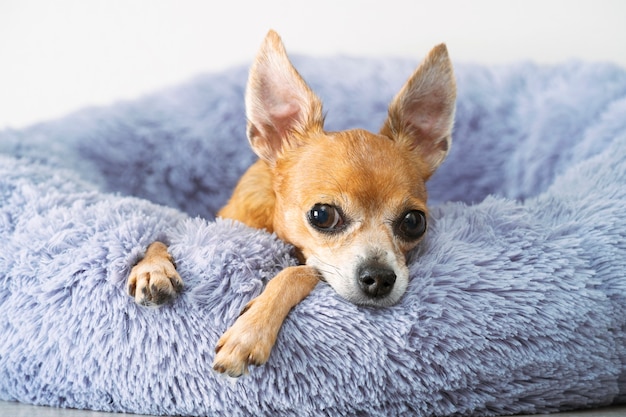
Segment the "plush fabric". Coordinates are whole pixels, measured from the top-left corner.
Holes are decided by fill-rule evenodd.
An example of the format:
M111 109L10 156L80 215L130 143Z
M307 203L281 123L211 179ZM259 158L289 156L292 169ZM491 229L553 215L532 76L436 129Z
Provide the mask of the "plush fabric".
M398 305L382 309L359 307L344 301L323 282L288 315L268 363L235 382L215 374L211 368L214 344L242 308L278 270L295 263L291 248L270 234L213 218L243 171L255 159L246 142L243 101L246 67L206 76L140 100L85 111L26 129L0 131L0 399L37 404L122 412L180 415L354 415L395 416L489 415L543 412L604 405L626 401L626 70L610 65L574 62L545 68L526 63L503 67L456 65L459 95L452 153L429 184L432 210L428 237L410 257L411 283ZM360 126L375 131L384 121L388 102L417 64L411 60L317 59L298 57L294 63L326 103L328 130ZM160 237L170 243L185 289L173 303L158 309L137 306L126 294L125 277L149 242Z

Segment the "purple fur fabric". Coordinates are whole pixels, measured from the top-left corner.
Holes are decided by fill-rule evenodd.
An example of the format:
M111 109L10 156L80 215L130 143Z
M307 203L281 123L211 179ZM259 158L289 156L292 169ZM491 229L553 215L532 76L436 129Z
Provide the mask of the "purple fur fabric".
M242 308L278 270L295 263L290 247L268 233L213 218L241 174L254 159L244 135L243 91L246 71L242 68L204 77L144 99L101 109L92 109L23 130L0 133L0 399L55 406L135 413L181 415L420 415L427 416L535 413L605 405L626 401L626 71L610 65L571 63L548 68L525 64L508 67L457 66L459 94L455 135L451 154L430 183L432 217L427 238L410 257L411 283L400 304L384 309L358 307L342 300L323 282L288 315L268 363L233 383L211 371L214 344ZM416 62L349 59L314 60L300 57L294 63L326 103L328 129L360 127L376 130L384 119L388 102L416 66ZM184 292L171 304L156 310L135 305L124 289L127 274L148 243L158 238L167 240L185 283Z

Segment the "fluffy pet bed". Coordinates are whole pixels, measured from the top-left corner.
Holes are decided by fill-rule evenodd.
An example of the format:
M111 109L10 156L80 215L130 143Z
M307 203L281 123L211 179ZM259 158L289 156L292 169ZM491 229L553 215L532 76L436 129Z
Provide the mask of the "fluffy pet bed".
M213 218L243 171L254 159L245 139L243 101L246 67L206 76L140 100L82 112L23 130L0 132L0 399L34 404L124 412L179 415L318 415L427 416L533 413L599 406L626 401L626 71L610 65L571 63L550 67L529 64L492 68L457 64L459 95L454 144L450 155L430 183L432 215L428 237L410 258L411 282L399 305L383 309L357 307L340 298L324 283L289 314L267 365L251 369L250 375L233 382L211 371L214 344L248 300L260 293L267 280L283 267L294 263L291 248L267 233ZM388 102L417 64L409 60L313 59L298 57L293 61L326 103L327 127L332 130L358 126L376 130L385 118ZM136 305L125 291L126 274L150 241L166 238L185 282L184 292L171 304L155 310Z

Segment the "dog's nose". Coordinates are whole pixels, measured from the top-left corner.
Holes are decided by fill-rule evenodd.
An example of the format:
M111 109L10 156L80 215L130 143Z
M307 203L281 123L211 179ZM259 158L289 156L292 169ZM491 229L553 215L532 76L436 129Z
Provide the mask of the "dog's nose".
M361 289L364 293L371 297L383 297L389 294L393 288L396 279L396 275L394 271L388 268L378 264L365 264L358 269L358 282Z

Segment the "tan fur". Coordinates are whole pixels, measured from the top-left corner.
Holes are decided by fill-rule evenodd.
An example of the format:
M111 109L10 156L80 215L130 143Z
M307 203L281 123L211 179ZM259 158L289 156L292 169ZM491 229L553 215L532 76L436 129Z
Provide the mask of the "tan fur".
M216 371L234 376L245 374L249 365L261 365L267 361L283 322L290 310L310 293L321 278L326 281L341 295L354 303L383 306L395 303L406 289L408 278L405 255L416 246L421 236L411 240L398 234L398 225L407 213L418 211L427 214L425 183L444 159L450 147L456 92L452 68L445 45L435 47L390 104L389 115L378 135L360 129L338 132L324 132L321 102L291 65L278 35L270 30L251 69L246 95L249 141L260 159L243 175L227 205L217 215L240 221L252 227L269 230L296 247L306 265L286 268L269 282L262 294L248 304L240 316L218 341L213 365ZM133 270L129 279L129 292L139 304L162 303L168 295L175 295L182 285L165 245L156 242L149 247L145 257ZM315 227L308 216L320 204L340 208L342 224L330 234ZM377 274L393 274L391 284L382 296L361 293L354 277L367 282L370 271L362 272L363 268L371 268Z
M129 295L133 296L138 304L149 306L158 305L169 299L182 289L183 282L176 270L172 258L168 252L165 244L157 241L152 243L147 249L144 257L141 262L134 266L130 273L127 285Z
M261 229L265 229L269 232L274 232L274 224L273 220L275 201L276 199L272 184L272 175L268 165L264 160L259 160L251 166L242 177L237 185L229 202L218 213L218 217L233 219L240 221L251 227Z

